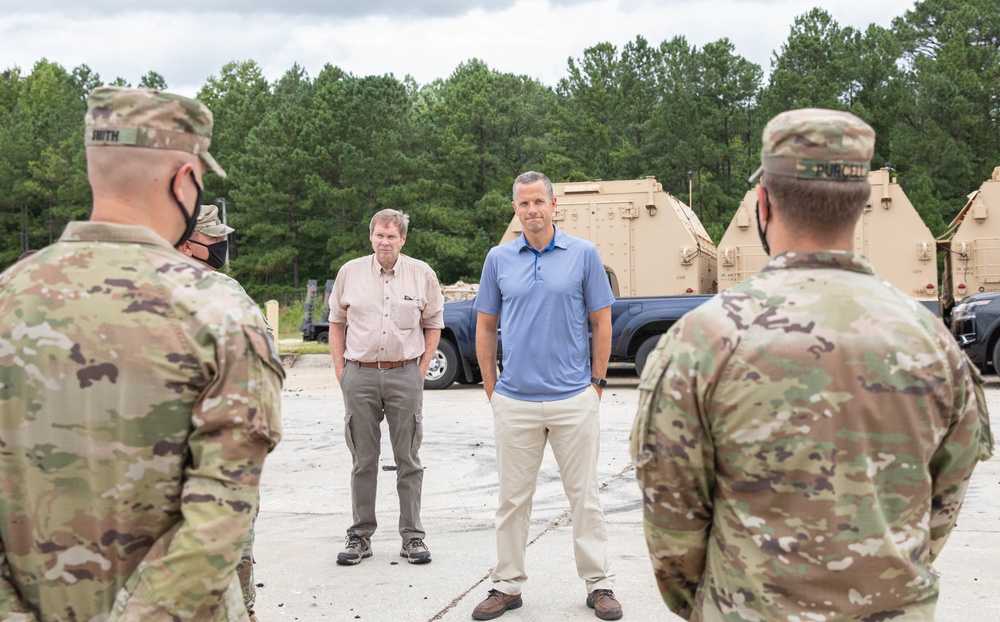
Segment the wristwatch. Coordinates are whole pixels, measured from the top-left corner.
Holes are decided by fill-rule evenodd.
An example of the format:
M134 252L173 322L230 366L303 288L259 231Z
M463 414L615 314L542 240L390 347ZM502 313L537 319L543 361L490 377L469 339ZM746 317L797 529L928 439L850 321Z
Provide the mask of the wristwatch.
M607 385L606 379L602 378L591 377L590 382L598 386L599 388L604 389Z

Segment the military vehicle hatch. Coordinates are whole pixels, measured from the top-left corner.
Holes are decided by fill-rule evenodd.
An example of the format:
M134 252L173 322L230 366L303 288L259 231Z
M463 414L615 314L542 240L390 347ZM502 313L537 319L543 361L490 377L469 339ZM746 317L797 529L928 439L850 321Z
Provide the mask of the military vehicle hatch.
M855 229L854 251L864 255L870 260L876 273L938 314L939 310L937 281L936 240L887 168L869 172L868 179L871 185L871 197ZM756 216L756 193L752 190L746 194L720 243L718 273L720 291L728 288L759 271L767 261L758 236Z
M589 240L595 244L604 263L612 268L617 277L622 296L656 296L716 293L716 248L697 216L687 205L665 191L653 176L636 180L575 182L553 184L554 195L557 201L553 221L559 229L571 235ZM523 232L520 221L514 215L500 243L510 242Z
M985 181L978 190L969 194L967 202L945 232L938 240L938 246L944 253L944 271L941 295L943 308L947 311L968 296L978 293L1000 292L1000 167L996 167L990 179Z

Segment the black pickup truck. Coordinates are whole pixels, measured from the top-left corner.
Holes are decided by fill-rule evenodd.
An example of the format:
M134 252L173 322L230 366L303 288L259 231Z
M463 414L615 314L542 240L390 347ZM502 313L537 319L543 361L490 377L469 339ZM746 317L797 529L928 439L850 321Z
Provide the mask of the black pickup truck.
M615 366L635 365L637 375L641 375L646 359L653 349L661 334L670 328L679 318L711 297L710 295L692 295L618 298L617 277L609 268L608 274L616 300L612 307L612 344L610 363ZM475 339L477 316L472 300L445 302L444 307L444 327L436 354L430 364L424 385L428 389L446 389L456 382L463 384L475 384L482 381L475 349ZM328 343L328 325L325 320L329 313L325 306L320 323L311 320L313 305L316 301L317 285L315 281L309 281L305 315L301 328L304 340ZM328 300L332 280L326 286ZM502 338L497 351L502 349Z
M1000 373L1000 292L986 292L972 295L964 299L953 308L950 320L950 327L953 335L972 361L976 365L985 373Z

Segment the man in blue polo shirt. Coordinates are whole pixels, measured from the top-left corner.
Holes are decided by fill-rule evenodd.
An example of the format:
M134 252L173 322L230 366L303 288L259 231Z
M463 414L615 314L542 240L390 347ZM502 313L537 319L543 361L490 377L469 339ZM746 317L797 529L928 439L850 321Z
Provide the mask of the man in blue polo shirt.
M493 410L499 481L499 501L496 515L498 564L491 576L493 588L473 612L473 619L490 620L522 605L521 590L526 579L525 556L532 501L546 440L550 443L559 466L571 510L576 563L579 576L587 583L587 604L601 620L621 619L622 610L612 591L614 576L608 569L606 527L598 494L599 408L611 346L611 304L615 301L599 255L593 243L564 234L553 225L552 217L556 204L550 179L539 172L525 172L514 181L512 206L523 227L523 235L488 252L474 308L478 311L477 354L485 389ZM503 370L498 380L496 373L497 334L501 319L504 333ZM588 320L593 332L593 349L589 345Z

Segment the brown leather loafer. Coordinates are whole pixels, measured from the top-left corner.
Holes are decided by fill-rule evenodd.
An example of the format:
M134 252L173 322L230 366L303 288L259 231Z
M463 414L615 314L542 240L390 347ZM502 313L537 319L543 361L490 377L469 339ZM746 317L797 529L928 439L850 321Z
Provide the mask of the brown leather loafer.
M489 591L488 597L475 608L472 615L473 619L480 620L489 620L494 619L502 615L506 610L518 608L522 606L522 599L520 595L511 596L493 589Z
M603 620L619 620L623 615L623 611L621 606L614 595L612 590L604 589L597 589L590 593L585 601L588 607L594 609L596 616Z

